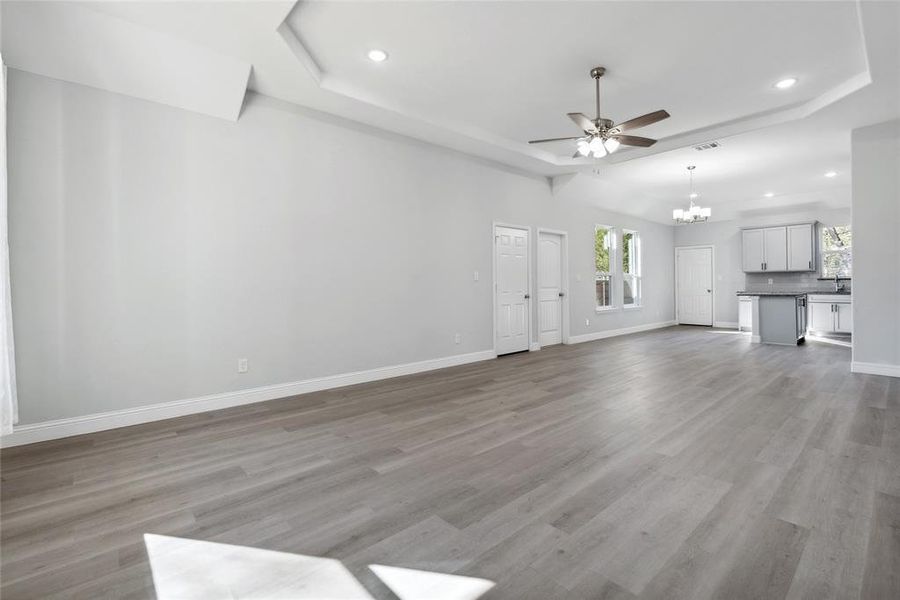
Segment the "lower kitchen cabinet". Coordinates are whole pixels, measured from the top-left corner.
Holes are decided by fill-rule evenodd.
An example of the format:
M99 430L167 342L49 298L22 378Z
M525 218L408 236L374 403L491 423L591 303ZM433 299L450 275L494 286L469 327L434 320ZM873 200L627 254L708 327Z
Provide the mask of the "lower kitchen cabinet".
M739 300L739 316L738 327L739 331L752 331L752 303L750 297L741 297Z
M847 295L816 295L810 294L808 298L808 330L826 333L852 333L852 312L851 297Z

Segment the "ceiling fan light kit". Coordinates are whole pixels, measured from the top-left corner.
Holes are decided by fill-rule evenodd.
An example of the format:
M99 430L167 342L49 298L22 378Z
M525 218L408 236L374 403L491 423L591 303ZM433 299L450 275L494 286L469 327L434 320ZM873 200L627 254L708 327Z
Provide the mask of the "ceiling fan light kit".
M584 131L584 136L577 136L532 140L528 144L543 143L570 140L576 140L576 151L572 158L592 157L601 158L616 151L622 145L645 147L652 146L657 140L631 135L623 135L624 132L646 126L670 117L669 113L662 109L615 125L611 119L600 117L600 101L599 80L606 72L605 67L597 66L590 71L591 77L595 80L596 118L592 120L582 113L568 113L567 116Z
M676 224L690 224L708 221L711 216L711 208L695 205L693 199L700 195L693 191L693 171L696 167L692 165L687 167L690 177L690 193L689 191L690 204L688 209L673 209L673 219Z

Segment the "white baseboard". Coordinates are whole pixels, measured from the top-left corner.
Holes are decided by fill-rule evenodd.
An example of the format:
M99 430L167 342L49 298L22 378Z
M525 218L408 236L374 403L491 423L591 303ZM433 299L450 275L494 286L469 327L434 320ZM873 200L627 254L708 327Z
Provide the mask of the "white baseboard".
M609 330L573 336L569 336L568 344L575 344L624 335L677 325L676 321L672 321L660 322L619 329Z
M738 329L739 325L738 322L720 321L714 321L714 327L719 328Z
M12 433L0 437L0 447L9 447L56 439L210 411L351 385L418 373L497 358L494 350L489 350L411 363L274 385L214 394L205 396L132 408L19 426L15 426Z
M878 363L870 363L854 361L851 364L851 372L856 373L879 375L894 377L900 377L900 365L894 365Z
M751 335L751 343L761 343L761 336L757 335Z
M529 347L529 351L539 351L541 348L541 344L537 342L531 342Z

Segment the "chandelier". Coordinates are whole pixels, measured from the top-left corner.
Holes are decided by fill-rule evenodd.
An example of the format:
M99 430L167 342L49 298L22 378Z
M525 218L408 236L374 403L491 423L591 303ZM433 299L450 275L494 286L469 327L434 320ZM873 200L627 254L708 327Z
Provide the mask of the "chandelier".
M693 189L693 171L696 167L692 165L687 167L690 179L690 191L689 193L690 205L688 209L673 209L673 220L678 224L689 224L708 221L711 215L711 208L707 207L705 208L695 205L694 200L699 194L695 193Z

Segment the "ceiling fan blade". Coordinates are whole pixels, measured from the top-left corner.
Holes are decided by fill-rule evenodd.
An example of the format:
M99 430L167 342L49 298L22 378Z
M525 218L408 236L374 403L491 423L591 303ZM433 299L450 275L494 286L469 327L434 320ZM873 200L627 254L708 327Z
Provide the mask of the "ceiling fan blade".
M637 117L616 125L612 128L617 133L635 129L649 125L670 117L669 113L665 110L660 110Z
M630 146L647 147L651 146L656 143L657 140L643 137L626 135L611 135L610 138L618 140L621 144Z
M546 139L532 140L527 143L531 144L544 143L551 142L572 140L579 139L584 136L575 136L571 137L567 137L553 138Z
M581 113L567 113L567 116L586 133L597 133L597 128L594 123L583 114Z

